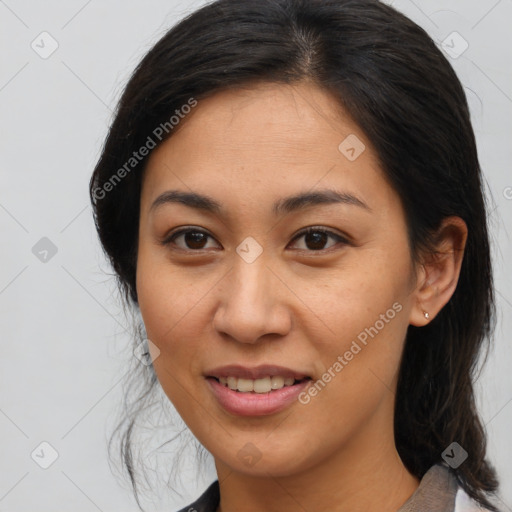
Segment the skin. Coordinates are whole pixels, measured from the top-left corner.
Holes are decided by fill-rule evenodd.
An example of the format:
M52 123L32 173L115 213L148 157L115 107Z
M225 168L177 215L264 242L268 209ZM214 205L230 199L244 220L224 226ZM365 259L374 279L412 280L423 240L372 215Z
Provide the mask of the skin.
M412 263L407 237L406 222L400 199L385 178L369 140L331 95L311 83L293 84L261 84L219 93L200 101L169 139L154 150L146 168L142 186L137 271L137 289L140 309L149 338L161 352L153 351L155 370L163 389L193 433L214 457L220 484L221 512L324 511L396 511L416 490L420 481L407 471L396 450L393 434L393 414L397 375L407 327L429 323L450 298L457 283L466 235L465 224L455 216L445 220L440 230L439 254L435 258L425 254L421 263ZM250 367L270 362L304 372L315 381L346 352L364 329L372 326L397 302L402 308L307 405L297 401L281 413L251 418L229 414L218 404L203 376L208 369L233 362ZM369 208L348 204L322 204L275 216L271 209L274 202L292 194L328 189L353 194ZM211 213L173 202L150 208L157 196L170 189L209 195L222 205L222 213ZM337 148L349 134L355 134L367 148L352 162ZM250 235L264 250L251 264L238 255L235 249ZM326 229L347 239L345 243L331 236L320 242L297 233L308 226ZM183 227L209 234L198 242L182 235L166 246L161 241ZM237 454L250 442L261 459L248 466Z

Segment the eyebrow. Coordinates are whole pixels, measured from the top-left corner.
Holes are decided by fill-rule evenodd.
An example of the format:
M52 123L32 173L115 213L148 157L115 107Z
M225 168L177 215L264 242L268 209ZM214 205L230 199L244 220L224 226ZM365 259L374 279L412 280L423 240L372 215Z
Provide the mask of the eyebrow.
M274 215L285 214L305 209L312 206L327 204L343 204L355 206L371 211L371 209L368 205L351 193L344 192L340 192L330 189L325 189L313 192L304 192L278 200L273 204L272 211ZM223 209L221 204L209 196L193 192L187 192L176 190L170 190L163 193L157 197L150 207L150 211L155 210L166 204L178 203L193 208L211 213L221 213Z

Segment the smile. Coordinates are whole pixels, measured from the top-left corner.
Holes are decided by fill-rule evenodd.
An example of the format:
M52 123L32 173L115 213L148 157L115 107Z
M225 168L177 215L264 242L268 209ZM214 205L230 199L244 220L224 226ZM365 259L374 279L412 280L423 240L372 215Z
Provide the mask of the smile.
M229 377L221 377L217 380L225 386L232 390L241 392L266 393L284 388L286 386L291 386L305 379L297 380L291 377L275 376L269 376L257 379L251 379L239 378L232 376Z

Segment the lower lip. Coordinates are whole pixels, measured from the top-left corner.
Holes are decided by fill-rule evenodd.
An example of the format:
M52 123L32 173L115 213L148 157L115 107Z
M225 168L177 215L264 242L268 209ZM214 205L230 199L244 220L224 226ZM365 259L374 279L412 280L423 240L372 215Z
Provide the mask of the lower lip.
M299 382L291 386L286 386L278 390L273 390L267 393L241 392L232 390L211 377L207 377L207 381L213 393L222 407L227 411L235 415L250 416L258 416L274 414L283 410L296 400L301 392L306 388L311 380L309 379Z

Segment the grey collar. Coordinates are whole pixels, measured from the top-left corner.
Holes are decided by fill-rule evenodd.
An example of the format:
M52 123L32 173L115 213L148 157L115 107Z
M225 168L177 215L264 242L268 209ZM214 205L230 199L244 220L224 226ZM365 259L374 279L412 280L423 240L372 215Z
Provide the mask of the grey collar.
M455 501L458 485L456 478L451 472L448 467L442 464L436 464L427 471L421 480L419 486L410 498L399 508L397 512L423 512L427 511L446 512L453 512L455 507Z

